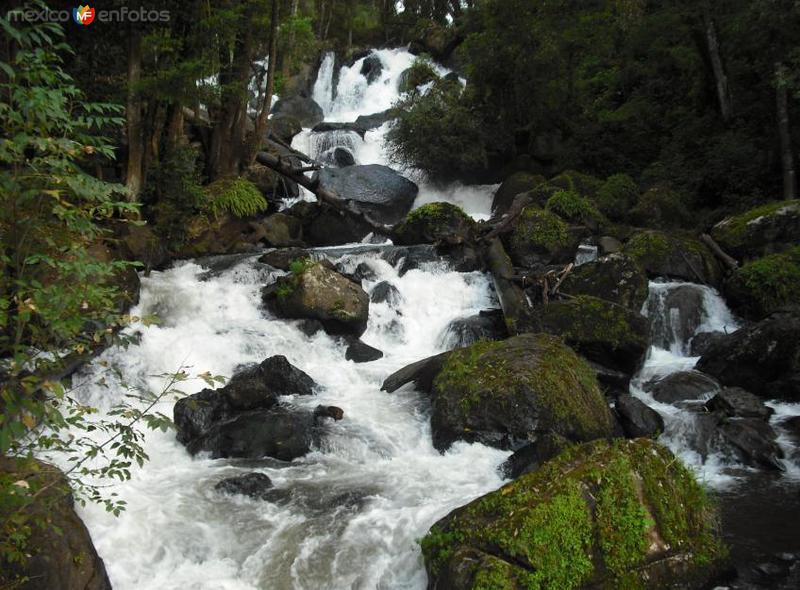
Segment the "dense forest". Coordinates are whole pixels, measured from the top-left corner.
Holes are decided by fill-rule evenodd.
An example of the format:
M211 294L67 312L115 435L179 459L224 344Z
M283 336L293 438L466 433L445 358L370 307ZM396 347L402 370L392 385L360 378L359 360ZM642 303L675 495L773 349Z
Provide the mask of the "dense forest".
M797 526L796 474L800 464L800 215L797 151L800 147L800 4L791 0L260 0L112 1L94 7L53 0L2 2L0 24L0 588L222 587L239 588L642 588L673 587L792 588L800 579L800 548L787 530ZM141 481L163 480L169 455L183 490L153 485L180 514L147 530L173 565L149 555L128 563L136 523L159 506ZM201 506L213 518L279 522L284 529L224 538L225 519L207 525L222 540L190 542L170 534L185 505ZM772 504L768 526L733 525L733 516L763 502ZM210 563L236 563L236 573L209 574ZM214 479L199 481L198 465L207 460Z

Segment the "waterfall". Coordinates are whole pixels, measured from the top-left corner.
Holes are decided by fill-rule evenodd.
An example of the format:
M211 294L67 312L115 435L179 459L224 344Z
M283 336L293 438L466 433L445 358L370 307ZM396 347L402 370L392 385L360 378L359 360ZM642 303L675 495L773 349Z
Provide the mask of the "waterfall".
M326 52L321 63L314 86L313 85L312 97L322 108L325 113L329 112L334 99L334 93L333 82L335 62L335 56L333 52Z

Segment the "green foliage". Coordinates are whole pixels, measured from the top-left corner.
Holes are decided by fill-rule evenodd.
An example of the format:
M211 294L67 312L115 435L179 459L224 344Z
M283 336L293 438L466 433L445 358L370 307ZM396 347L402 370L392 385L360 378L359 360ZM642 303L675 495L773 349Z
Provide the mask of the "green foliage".
M395 161L424 171L433 178L443 180L470 177L477 170L484 170L488 165L488 157L483 142L484 131L471 112L462 94L460 83L442 80L438 82L425 94L413 92L396 106L401 109L400 115L387 134L387 145Z
M298 287L300 278L303 274L319 263L311 258L294 259L290 264L289 269L289 275L280 279L275 292L278 298L285 299L291 296Z
M598 190L595 201L602 212L611 219L617 221L621 220L636 203L638 199L639 190L638 186L632 178L625 174L615 174L608 177Z
M241 177L230 177L217 180L204 188L208 201L208 209L216 219L225 212L241 218L251 216L264 211L268 208L268 203L257 187L250 181Z
M748 314L759 318L797 301L800 290L800 246L796 246L784 252L770 255L749 262L737 269L730 280L729 289L734 298L739 300Z
M689 554L688 576L726 557L725 549L717 538L712 506L690 472L666 449L648 440L597 442L577 446L548 461L539 469L469 504L433 527L420 544L430 572L437 576L465 548L472 548L471 564L477 551L493 557L479 561L476 577L486 581L486 588L569 589L589 586L634 588L644 586L647 579L640 569L663 549L651 548L650 532L654 529L669 544L670 550Z
M642 226L663 229L667 228L680 229L688 229L695 225L697 220L690 212L683 196L677 192L664 187L655 187L650 189L641 197L639 201L629 214L630 221Z
M400 86L399 90L402 92L408 92L413 91L421 85L438 80L439 76L427 60L419 58L417 58L406 72L404 72L400 82Z

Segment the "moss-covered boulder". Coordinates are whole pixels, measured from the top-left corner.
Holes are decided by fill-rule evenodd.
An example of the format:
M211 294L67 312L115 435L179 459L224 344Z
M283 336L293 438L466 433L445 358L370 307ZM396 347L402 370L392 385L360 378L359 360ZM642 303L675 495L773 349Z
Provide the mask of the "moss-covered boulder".
M302 238L302 222L296 217L280 212L269 216L257 224L256 232L261 232L263 236L262 240L272 247L279 248L294 247L303 245Z
M740 258L750 258L781 251L786 248L800 243L800 200L787 200L762 205L739 215L724 219L712 228L711 235L727 253Z
M594 261L583 264L573 269L563 282L560 288L560 292L572 295L589 295L601 298L624 306L633 311L640 311L648 295L648 280L646 275L639 265L631 258L621 253L617 253L601 257Z
M500 589L505 590L597 588L701 588L717 573L727 554L717 535L715 513L704 492L689 471L668 450L647 439L611 442L599 441L578 446L545 463L539 470L526 474L511 483L456 510L437 522L421 542L430 587L454 590Z
M324 263L303 259L292 263L289 274L264 289L262 293L263 300L267 307L279 317L301 319L314 319L320 321L329 334L351 334L359 336L366 330L369 307L369 296L354 282L340 274Z
M639 196L639 187L631 177L625 174L616 174L607 178L605 182L600 186L594 199L597 206L608 218L614 221L622 221L631 209L637 203Z
M392 236L394 243L400 245L410 245L428 243L444 243L453 244L462 243L469 240L474 229L474 221L456 205L444 202L434 202L422 206L410 212L406 217L395 229Z
M584 441L611 436L616 424L600 391L593 370L558 338L547 334L524 334L499 342L482 342L451 352L433 383L432 398L432 430L434 446L443 452L456 440L477 441L502 448L515 447L542 434L555 433L573 441Z
M650 277L668 277L693 282L707 283L716 286L721 283L722 270L711 252L699 241L689 237L652 230L636 232L625 244L623 252L635 260Z
M412 65L401 73L398 82L398 88L400 92L408 92L413 90L422 85L438 80L439 76L430 64L426 61L418 58Z
M611 302L587 295L581 295L568 300L550 302L541 309L541 322L543 331L560 336L571 346L588 359L603 366L631 375L638 371L644 361L649 345L649 324L646 318L639 313Z
M594 197L602 185L602 181L596 177L573 170L565 170L547 182L552 185L564 190L576 192L582 195L590 197Z
M595 233L604 221L603 216L589 198L585 197L574 191L564 190L559 190L550 196L546 202L545 209L558 215L563 219L573 223L579 223L589 228Z
M740 314L752 319L760 319L775 311L800 300L800 246L796 246L782 253L769 255L749 262L738 268L724 284L724 293L729 304Z
M541 175L524 172L515 172L506 178L500 186L493 197L492 208L493 213L497 215L505 213L509 208L518 194L525 193L545 182L545 178Z
M531 267L541 264L570 261L579 241L573 233L568 231L568 226L561 218L553 213L531 205L524 209L517 220L512 232L504 237L504 242L509 255L514 264L518 266Z
M663 187L654 187L649 190L641 197L636 205L629 212L628 219L632 224L645 227L688 230L696 225L696 220L692 215L686 205L682 196L674 191Z

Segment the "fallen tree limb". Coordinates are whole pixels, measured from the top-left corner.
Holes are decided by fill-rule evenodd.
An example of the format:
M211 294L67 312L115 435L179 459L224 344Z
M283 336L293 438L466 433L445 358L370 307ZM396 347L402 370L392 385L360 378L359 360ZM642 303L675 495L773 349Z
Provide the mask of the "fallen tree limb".
M495 237L489 241L484 252L488 268L492 275L509 334L514 335L527 331L530 323L530 307L524 290L515 283L515 275L513 266L500 240Z
M738 261L726 253L709 234L704 233L700 237L700 241L706 245L712 252L729 270L734 271L739 267Z
M489 242L501 234L512 230L514 222L521 214L525 207L532 203L532 198L524 194L521 194L516 196L508 210L502 217L497 220L491 220L485 224L481 229L487 233L478 239Z
M350 201L343 199L333 192L321 186L317 178L309 178L304 173L308 167L295 166L289 159L266 152L259 152L256 156L256 162L290 179L315 194L319 201L328 205L344 214L348 215L362 222L374 231L384 235L390 235L393 228L375 221L365 213L353 207Z

